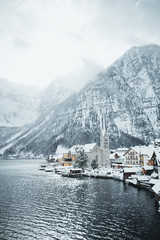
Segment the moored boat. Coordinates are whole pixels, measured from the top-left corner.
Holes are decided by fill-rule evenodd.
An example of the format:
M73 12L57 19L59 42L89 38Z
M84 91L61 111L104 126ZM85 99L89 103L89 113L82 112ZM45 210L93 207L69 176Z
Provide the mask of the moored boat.
M45 170L45 169L47 166L47 164L43 163L43 165L42 163L38 169L39 170Z
M63 172L61 175L65 177L77 178L82 177L82 169L77 169L79 168L75 169L71 169L67 172Z
M67 172L73 167L69 166L65 166L67 167L63 166L59 166L55 167L55 173L60 174Z
M45 172L53 172L54 169L53 166L49 165L45 168Z

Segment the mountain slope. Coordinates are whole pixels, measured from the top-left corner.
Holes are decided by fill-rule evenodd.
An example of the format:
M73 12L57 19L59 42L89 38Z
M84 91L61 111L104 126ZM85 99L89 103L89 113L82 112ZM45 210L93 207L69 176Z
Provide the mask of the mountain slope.
M35 88L30 87L19 84L12 83L5 79L0 78L0 126L7 127L20 127L30 123L34 121L38 116L37 108L39 104L40 98L40 91L35 89Z
M45 155L55 152L58 145L62 144L69 147L75 144L80 144L92 142L99 142L102 118L105 112L106 120L106 125L110 138L110 144L111 148L122 146L127 146L148 143L158 137L160 137L159 128L160 130L160 47L156 45L149 45L142 47L135 47L131 49L104 71L99 74L80 91L61 102L54 105L49 113L43 115L21 135L17 137L12 148L15 152L24 152L31 151L36 155L41 153Z

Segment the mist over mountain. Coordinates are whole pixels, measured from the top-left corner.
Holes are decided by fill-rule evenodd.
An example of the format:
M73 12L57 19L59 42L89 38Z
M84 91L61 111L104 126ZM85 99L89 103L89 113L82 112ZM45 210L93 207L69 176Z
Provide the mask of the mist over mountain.
M12 83L5 79L1 78L0 79L0 126L13 127L19 127L23 126L32 122L38 117L38 113L37 110L39 105L40 99L40 90L39 90L35 88L19 84Z
M101 124L102 117L105 115L106 125L109 135L110 141L110 147L114 148L122 146L133 146L139 144L147 144L151 141L160 136L160 46L152 44L146 46L138 47L134 47L129 50L108 68L96 75L79 91L74 93L69 87L63 86L63 82L52 83L43 94L39 105L37 109L39 114L37 119L28 126L22 129L12 137L10 141L5 138L6 142L1 145L1 150L7 154L12 153L21 154L29 152L35 155L43 154L44 155L50 154L55 152L58 145L63 145L68 148L75 144L81 144L93 142L99 143L100 138Z

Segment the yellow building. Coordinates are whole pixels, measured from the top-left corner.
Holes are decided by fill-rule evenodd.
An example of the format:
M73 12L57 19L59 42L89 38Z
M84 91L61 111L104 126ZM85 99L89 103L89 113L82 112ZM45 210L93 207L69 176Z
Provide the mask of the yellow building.
M72 166L72 164L76 159L79 155L80 154L72 154L71 151L68 151L68 153L63 154L63 157L58 159L58 161L61 165L62 166Z

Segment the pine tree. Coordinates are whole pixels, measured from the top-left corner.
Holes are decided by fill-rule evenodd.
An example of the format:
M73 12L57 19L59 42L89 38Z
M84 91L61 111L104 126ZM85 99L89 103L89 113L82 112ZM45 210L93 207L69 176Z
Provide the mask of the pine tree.
M98 166L98 161L95 159L93 159L91 163L91 165L92 169L96 169Z
M75 161L74 163L74 167L82 168L82 170L85 166L86 168L88 164L88 158L87 154L84 153L84 150L80 151L80 153L78 157Z

